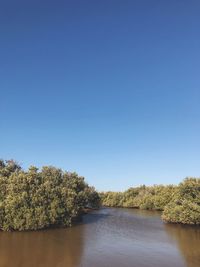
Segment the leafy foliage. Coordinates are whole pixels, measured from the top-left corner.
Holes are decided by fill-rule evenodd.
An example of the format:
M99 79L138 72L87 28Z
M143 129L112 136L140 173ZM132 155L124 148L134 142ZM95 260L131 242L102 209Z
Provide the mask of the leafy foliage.
M194 178L186 178L183 183L180 183L180 184L175 195L174 195L173 199L169 204L165 206L162 217L164 221L167 221L175 223L192 224L200 224L200 179Z
M120 207L137 208L151 210L158 210L163 211L162 219L167 222L179 223L188 224L200 224L200 179L196 178L187 178L177 186L169 185L165 186L161 185L148 186L148 187L144 185L139 187L134 188L130 188L124 192L109 192L101 193L102 205L107 206L116 207Z
M24 171L15 161L6 161L0 160L0 228L4 230L34 230L49 227L55 225L66 226L70 226L75 218L76 218L82 213L85 206L89 206L95 208L100 205L100 199L98 194L93 187L90 187L85 183L84 178L79 176L75 173L64 172L60 169L50 166L43 167L40 172L36 167L31 166L28 171Z

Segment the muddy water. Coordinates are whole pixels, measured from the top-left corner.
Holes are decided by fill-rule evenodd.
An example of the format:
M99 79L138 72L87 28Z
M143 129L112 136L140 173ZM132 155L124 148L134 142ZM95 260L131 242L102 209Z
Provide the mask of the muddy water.
M0 267L102 267L188 267L200 267L200 227L186 227L178 225L167 225L162 222L160 218L160 213L155 212L127 209L101 209L84 217L81 223L71 228L65 229L57 229L34 232L16 232L8 233L0 232Z

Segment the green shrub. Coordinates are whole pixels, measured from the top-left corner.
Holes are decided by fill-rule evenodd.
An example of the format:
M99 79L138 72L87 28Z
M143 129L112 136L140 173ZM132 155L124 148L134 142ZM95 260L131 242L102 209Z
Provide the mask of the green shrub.
M164 221L169 222L175 223L192 224L200 224L200 179L194 178L186 178L183 183L180 183L175 194L174 194L173 198L169 204L165 206L162 217Z
M200 224L200 205L197 204L188 200L183 200L185 201L182 201L181 205L176 203L177 202L170 202L165 208L163 213L162 218L164 221L174 223L193 224Z
M102 203L103 206L112 207L119 207L121 206L122 196L123 198L123 193L119 192L105 192L100 194Z
M116 207L120 207L137 208L149 210L158 210L163 211L162 219L167 222L189 224L200 224L200 179L196 178L187 178L177 186L169 185L166 186L162 185L146 186L142 186L134 188L130 188L126 191L122 193L114 192L109 192L101 193L102 205L107 206Z
M23 170L13 161L7 161L5 162L1 160L0 163L0 228L4 230L34 230L49 227L54 225L61 226L70 226L75 218L81 214L85 206L89 205L93 207L99 207L100 199L96 191L85 183L84 178L79 176L75 173L64 172L60 169L50 166L45 168L44 166L40 172L36 167L31 166L27 172Z

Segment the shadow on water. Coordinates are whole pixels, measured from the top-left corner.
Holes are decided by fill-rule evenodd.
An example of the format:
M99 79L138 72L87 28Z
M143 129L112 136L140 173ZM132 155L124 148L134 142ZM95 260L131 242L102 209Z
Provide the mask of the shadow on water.
M185 259L186 263L188 267L195 267L200 266L200 230L199 226L188 226L172 224L165 224L165 229L168 234L172 240L176 242L179 248L181 253Z
M86 215L71 228L55 229L25 232L4 232L0 231L0 267L74 267L81 266L81 262L86 238L85 234L85 230L88 224L94 224L101 220L106 219L110 214L99 213L95 211Z
M81 259L84 245L83 228L73 229L73 235L72 232L72 227L67 229L54 229L41 231L31 232L0 232L0 267L67 267L65 266L74 267L79 266Z

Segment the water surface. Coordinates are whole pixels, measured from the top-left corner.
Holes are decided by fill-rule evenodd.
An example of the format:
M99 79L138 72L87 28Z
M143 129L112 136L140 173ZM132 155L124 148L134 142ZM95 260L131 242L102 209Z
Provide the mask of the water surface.
M0 267L123 267L200 267L200 227L186 227L186 226L166 224L161 221L159 212L144 211L132 209L115 209L106 208L94 212L84 216L81 223L71 228L63 229L55 229L33 232L14 232L8 233L0 232Z

